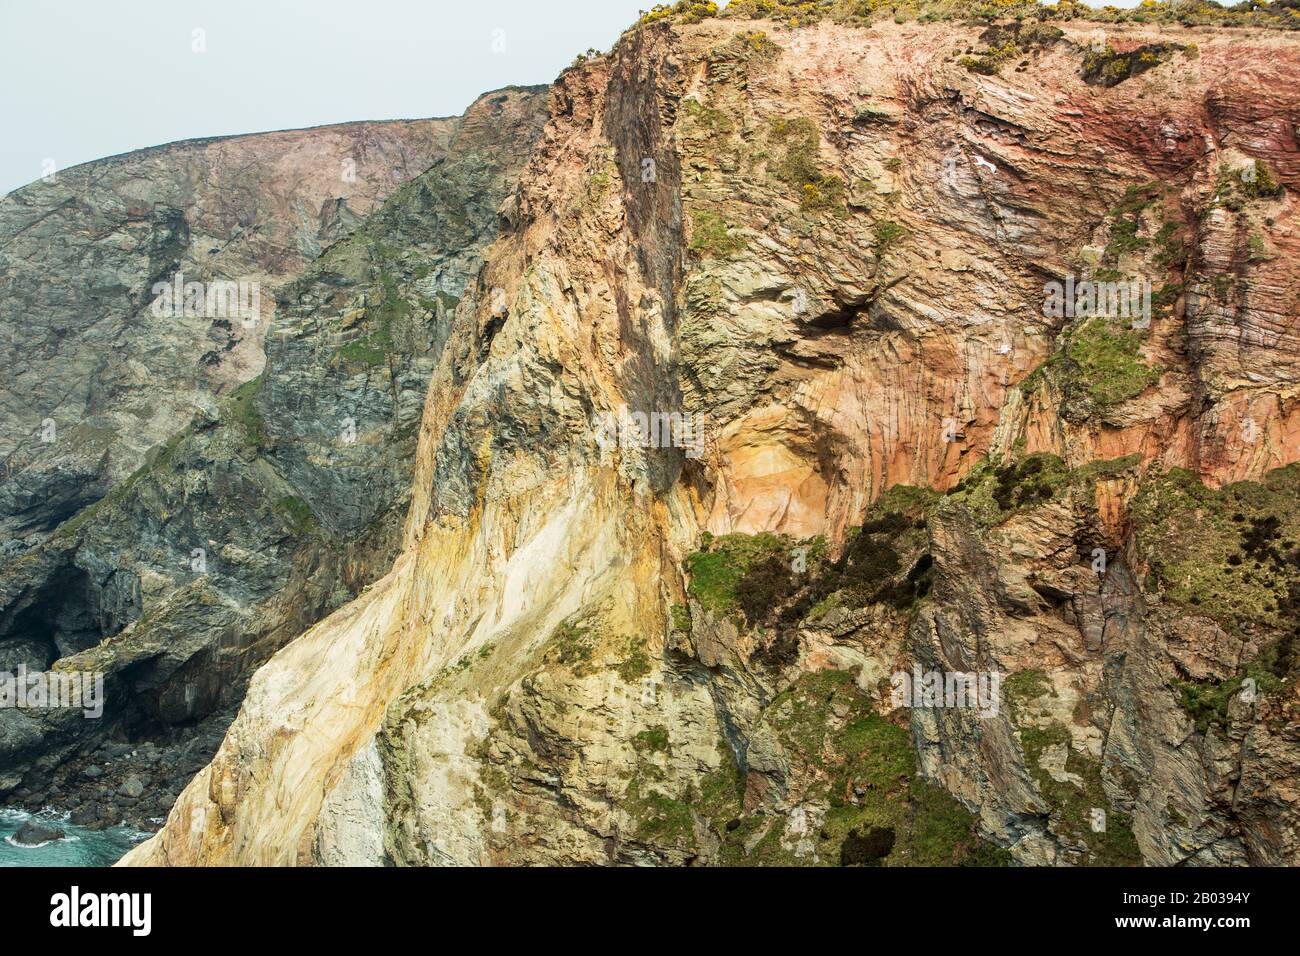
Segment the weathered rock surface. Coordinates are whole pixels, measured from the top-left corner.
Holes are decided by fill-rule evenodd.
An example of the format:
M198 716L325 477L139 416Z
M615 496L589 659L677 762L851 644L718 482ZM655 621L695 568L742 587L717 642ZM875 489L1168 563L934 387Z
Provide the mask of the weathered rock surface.
M72 167L0 198L0 366L6 370L0 395L0 558L11 557L103 494L142 464L146 452L263 368L263 341L274 304L272 286L293 275L350 231L399 185L413 178L445 153L456 119L362 123L174 143ZM236 281L260 284L260 315L154 315L154 283L172 283L179 272L186 282Z
M396 190L356 233L330 246L304 273L279 288L275 321L267 337L265 371L210 408L204 408L110 493L0 570L0 646L44 637L56 670L104 672L107 708L98 722L69 711L0 711L0 791L30 791L41 780L63 785L57 806L91 803L122 808L136 826L165 814L180 787L209 757L240 698L247 675L280 645L353 596L392 564L410 494L416 438L426 386L447 334L450 313L498 230L498 214L545 119L544 92L512 89L484 96L462 117L445 123L448 135L427 170ZM145 765L162 783L141 788L137 754L106 761L122 740L158 742L161 751ZM89 780L82 767L107 766L111 772ZM69 633L74 625L85 628L84 640Z
M59 828L46 826L35 821L25 821L13 835L12 839L17 845L32 847L65 838L65 832Z
M733 18L636 27L610 53L565 72L550 91L550 119L502 216L507 227L453 313L425 401L402 551L386 575L281 650L256 673L218 754L185 788L162 831L125 858L133 864L706 863L1286 863L1300 862L1295 609L1300 601L1295 520L1297 432L1295 190L1300 187L1300 48L1284 33L1134 24L1107 26L1108 60L1091 70L1095 25L1070 21L1032 41L1017 32L1009 62L978 58L1008 39L960 22L784 25ZM1154 287L1151 324L1043 313L1047 281L1149 277ZM980 708L896 700L892 675L913 670L1005 677ZM608 441L606 413L703 415L703 455L671 441ZM1178 44L1138 73L1105 66L1157 42Z

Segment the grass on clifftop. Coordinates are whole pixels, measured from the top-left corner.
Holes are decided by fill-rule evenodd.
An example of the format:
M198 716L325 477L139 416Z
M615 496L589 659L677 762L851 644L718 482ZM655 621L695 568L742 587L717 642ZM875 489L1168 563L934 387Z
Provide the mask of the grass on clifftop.
M687 25L714 17L745 19L773 19L795 28L826 20L864 25L884 18L900 22L1024 20L1184 25L1300 29L1300 13L1284 4L1264 2L1227 7L1205 0L1143 0L1132 10L1110 6L1096 8L1069 0L1047 5L1031 0L801 0L731 0L722 8L711 0L680 0L674 3L658 4L639 18L637 26L669 22Z

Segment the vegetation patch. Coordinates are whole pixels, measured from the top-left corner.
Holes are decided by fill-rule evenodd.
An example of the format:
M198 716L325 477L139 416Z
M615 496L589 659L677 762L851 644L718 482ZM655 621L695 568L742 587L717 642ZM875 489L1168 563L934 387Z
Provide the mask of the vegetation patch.
M1113 808L1104 791L1100 761L1072 748L1069 729L1058 723L1050 723L1047 727L1021 726L1019 733L1027 767L1035 780L1040 794L1051 809L1052 831L1084 849L1083 863L1095 866L1137 866L1142 862L1132 828L1131 814ZM1072 775L1080 781L1057 780L1039 763L1045 752L1052 747L1064 747L1067 753L1064 769L1066 775ZM1104 827L1099 831L1092 826L1096 809L1104 811Z
M752 567L765 566L772 560L782 561L788 566L792 559L791 551L795 544L787 537L766 532L755 535L735 534L715 538L706 532L701 541L701 550L688 556L686 563L690 575L689 594L702 606L716 612L729 613L740 609L739 585Z
M1059 497L1071 483L1074 475L1058 456L1048 453L1034 453L1000 467L986 458L977 463L954 488L948 498L964 503L981 523L990 526L1000 523L1016 511L1046 503Z
M1163 42L1143 45L1125 53L1120 53L1108 46L1101 50L1091 51L1084 56L1081 74L1086 83L1106 87L1112 87L1132 77L1147 71L1169 60L1176 52L1187 51L1187 47L1180 44Z
M719 12L718 4L709 0L679 0L675 3L654 5L649 11L643 11L638 21L638 25L643 25L662 22L673 22L687 25L700 22L705 19L717 16Z
M904 240L908 234L906 229L897 223L889 220L880 220L874 224L873 229L875 254L878 258L882 258L894 247Z
M630 636L625 639L624 658L617 664L616 669L621 679L626 683L634 683L652 672L652 662L641 643L636 637Z
M1010 61L1050 47L1063 36L1063 31L1058 28L1034 21L1017 21L1003 25L991 25L980 35L980 42L985 45L983 51L977 53L972 49L958 59L958 63L970 71L984 75L995 75Z
M265 447L267 443L265 421L256 403L256 397L261 385L261 375L235 388L227 401L225 418L240 428L245 436L247 444L255 448Z
M1090 399L1096 404L1103 407L1121 403L1137 396L1159 379L1160 369L1146 365L1141 359L1140 352L1144 339L1140 331L1132 329L1118 329L1105 317L1093 317L1070 335L1067 348L1068 361L1076 368Z
M768 134L769 142L781 155L772 165L772 171L777 178L793 188L804 210L842 209L845 185L840 176L821 174L818 163L820 134L816 124L804 117L792 118L776 118L770 122Z
M691 234L687 249L704 259L713 259L724 260L730 258L742 250L746 244L742 238L731 233L731 228L721 215L709 210L699 209L690 211Z
M307 533L316 529L318 525L317 519L307 503L302 499L296 496L287 496L282 498L276 503L275 510L286 519L292 531L299 535Z
M763 716L791 765L791 781L802 802L793 814L780 814L761 808L746 813L742 807L743 775L730 767L706 778L698 804L702 818L721 843L720 862L733 865L899 866L904 865L1001 865L1010 861L1009 855L983 840L977 833L975 818L942 788L917 776L915 755L909 733L874 712L850 671L829 670L804 675L771 701Z
M550 638L546 659L567 667L577 676L583 676L590 673L594 647L594 638L589 627L579 625L572 621L566 621L557 627Z
M1279 680L1295 670L1295 638L1300 612L1300 514L1294 505L1300 497L1300 466L1292 465L1268 473L1262 481L1242 481L1218 489L1208 488L1194 473L1178 468L1165 473L1149 472L1131 508L1138 550L1149 569L1147 585L1172 602L1213 620L1235 636L1281 636L1265 666ZM1199 715L1222 712L1214 695L1220 689L1231 696L1231 688L1198 688L1187 696L1188 709Z
M1256 159L1246 166L1235 169L1221 166L1216 180L1215 201L1233 211L1241 211L1249 202L1280 198L1285 192L1285 188L1280 184L1271 168L1261 160Z

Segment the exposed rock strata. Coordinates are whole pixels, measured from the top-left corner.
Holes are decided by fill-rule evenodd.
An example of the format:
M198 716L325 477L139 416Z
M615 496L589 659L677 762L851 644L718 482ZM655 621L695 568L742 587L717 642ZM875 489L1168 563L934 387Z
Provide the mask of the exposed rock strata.
M330 246L304 273L279 288L263 373L194 417L125 481L0 572L0 635L45 637L58 645L56 669L104 672L108 699L104 719L87 722L79 713L0 711L0 789L23 801L79 810L93 823L118 823L124 814L139 826L164 815L182 784L209 758L242 694L247 675L277 648L353 596L392 564L409 498L417 431L426 387L447 335L451 313L498 230L498 214L546 117L540 91L511 89L483 96L463 117L445 123L447 137L425 171L397 190L354 234ZM145 796L123 791L123 784L141 773L149 784ZM69 638L73 623L90 633L85 645Z
M9 372L0 388L0 559L22 551L136 469L148 450L263 369L263 341L274 304L272 289L347 234L399 185L415 177L446 151L456 119L361 123L175 143L68 168L0 198L0 366ZM189 282L238 281L261 284L260 314L247 323L238 317L155 316L153 284L173 281L178 272Z
M748 863L992 862L1002 849L1024 863L1297 863L1295 671L1283 611L1293 606L1287 463L1300 459L1295 404L1298 49L1287 35L1129 25L1108 31L1116 51L1173 41L1180 51L1109 87L1084 79L1089 27L1073 23L1000 70L967 69L961 54L984 47L980 27L940 24L812 25L712 20L636 28L608 55L566 72L551 90L551 117L511 204L511 225L457 309L427 395L403 552L375 586L294 640L258 672L217 756L186 788L160 834L128 855L128 863ZM1148 330L1043 315L1044 282L1101 273L1151 277L1159 307ZM1008 674L998 713L892 707L888 676L911 666ZM611 447L598 439L601 415L621 409L705 414L708 450L697 460L677 448ZM808 547L806 577L789 581L792 547ZM900 484L935 490L873 505ZM1267 581L1235 577L1243 553ZM1250 676L1262 693L1248 702L1236 690ZM1267 168L1269 190L1240 171ZM1213 518L1198 536L1177 530Z

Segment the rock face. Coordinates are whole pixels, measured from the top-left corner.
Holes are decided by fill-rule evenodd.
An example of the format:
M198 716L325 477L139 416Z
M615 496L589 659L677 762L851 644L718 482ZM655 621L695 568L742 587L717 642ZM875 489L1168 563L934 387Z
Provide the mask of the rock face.
M549 91L549 120L500 216L504 230L436 335L401 549L387 575L289 643L257 672L216 756L185 788L161 833L128 854L129 864L766 863L1296 864L1300 859L1295 611L1300 604L1296 393L1300 50L1285 33L1140 24L990 25L719 20L692 8L638 25L609 53L566 71ZM194 621L241 611L195 583L165 593L151 660L167 661ZM1125 315L1052 308L1051 286L1149 279L1152 308ZM380 366L393 325L366 315L346 357ZM365 517L340 505L333 473L316 488L323 524ZM309 280L289 300L287 343L323 296ZM360 229L350 255L385 245ZM276 393L263 383L253 406L265 415ZM186 473L215 488L206 466Z
M22 798L52 782L67 807L86 803L98 818L142 824L165 814L183 783L208 760L232 716L249 672L283 643L350 598L392 564L410 494L416 438L426 387L447 334L450 314L498 229L497 213L545 120L544 92L513 89L483 96L465 115L435 127L447 133L425 171L397 189L353 234L332 244L304 272L280 287L262 373L193 415L130 476L0 571L0 648L44 638L58 670L105 674L106 715L88 721L77 711L0 710L0 790ZM153 775L154 786L141 787L140 772ZM87 777L94 766L109 767L108 774ZM151 749L123 748L121 737Z
M146 452L263 368L263 340L274 305L272 286L297 273L324 249L345 236L388 195L444 154L457 120L443 119L352 124L177 143L80 165L0 198L0 366L7 371L0 392L0 558L11 558L103 494L142 464ZM256 302L251 287L232 313L223 298L187 314L154 314L155 283L174 284L179 273L183 282L257 284Z

